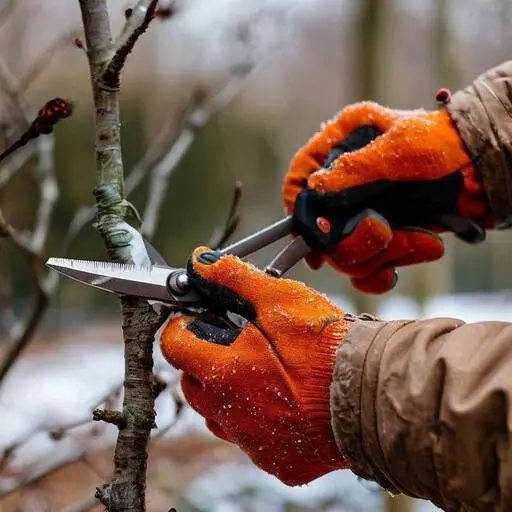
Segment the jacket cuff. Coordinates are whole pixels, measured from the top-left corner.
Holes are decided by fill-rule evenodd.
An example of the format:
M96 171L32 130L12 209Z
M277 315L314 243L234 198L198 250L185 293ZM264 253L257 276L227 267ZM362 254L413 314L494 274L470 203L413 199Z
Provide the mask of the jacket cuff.
M480 173L491 208L496 229L512 228L512 61L509 61L482 74L468 87L455 93L446 107L456 126L476 169Z
M363 320L357 319L350 328L343 342L337 350L333 378L330 395L331 413L331 422L336 443L342 455L354 473L363 479L375 481L390 492L398 494L401 490L390 474L385 470L386 464L379 444L375 403L377 392L378 373L379 363L387 340L399 329L410 321L389 322L377 320Z

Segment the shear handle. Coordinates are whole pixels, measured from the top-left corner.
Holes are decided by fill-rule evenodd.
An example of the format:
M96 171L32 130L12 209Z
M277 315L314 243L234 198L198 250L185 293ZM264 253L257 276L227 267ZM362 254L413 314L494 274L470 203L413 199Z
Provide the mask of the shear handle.
M219 251L222 255L231 254L243 258L283 238L292 233L294 226L294 222L292 216L287 217L274 223L269 226L230 245Z

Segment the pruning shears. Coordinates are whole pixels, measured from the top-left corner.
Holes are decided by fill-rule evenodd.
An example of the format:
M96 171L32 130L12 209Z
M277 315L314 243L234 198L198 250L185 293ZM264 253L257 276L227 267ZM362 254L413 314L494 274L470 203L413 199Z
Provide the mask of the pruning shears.
M355 187L339 194L324 194L308 189L301 190L296 199L293 214L219 251L221 255L231 254L243 258L289 235L295 236L267 266L265 271L278 278L282 276L310 252L327 252L352 233L360 221L367 215L377 215L386 220L392 229L408 228L412 226L429 229L434 225L452 233L468 243L477 243L485 239L485 231L475 223L453 212L449 201L445 205L440 198L425 202L425 194L436 183L424 182L420 188L408 184L383 180L360 187ZM148 241L144 240L151 264L147 266L56 258L51 258L46 262L49 267L71 278L94 287L121 295L132 295L181 307L201 305L201 298L190 282L185 268L172 268ZM364 128L356 131L334 149L323 167L328 168L331 161L347 150L357 149L379 134L369 133ZM436 196L433 189L429 197Z
M253 234L218 251L222 255L230 254L244 258L267 246L290 235L296 236L278 253L265 269L267 273L278 278L282 276L307 255L310 251L325 251L334 246L337 242L350 234L361 218L370 213L382 215L371 208L361 208L359 200L356 204L334 209L325 206L321 210L329 212L325 215L316 210L316 206L307 193L301 193L298 197L294 214L287 217ZM152 265L140 265L58 258L51 258L46 262L47 266L79 282L116 294L136 296L181 307L201 305L201 298L189 281L186 269L169 266L165 260L148 241L144 241ZM460 238L471 243L479 241L481 236L480 228L471 221L458 216L448 214L437 214L419 225L440 225ZM393 228L400 227L400 223L395 219L406 218L404 210L410 206L410 200L403 198L402 205L392 202L388 217L396 220L390 223ZM379 204L380 193L372 197L367 197L366 205ZM425 219L429 217L428 212L423 212Z
M199 306L202 300L189 281L186 269L169 266L163 257L148 241L143 239L152 265L140 265L61 258L49 258L46 265L63 275L90 286L121 295L136 296L176 306ZM219 251L221 255L232 254L243 258L291 234L293 230L293 218L290 216L267 227ZM267 273L280 277L306 255L310 250L303 238L297 237L288 244L273 260L266 268Z

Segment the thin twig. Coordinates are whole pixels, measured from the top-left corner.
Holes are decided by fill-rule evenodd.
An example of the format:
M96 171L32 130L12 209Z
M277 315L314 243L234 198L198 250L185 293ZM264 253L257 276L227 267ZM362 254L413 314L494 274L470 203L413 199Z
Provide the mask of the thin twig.
M197 134L218 111L230 103L241 90L248 75L252 71L252 67L247 67L232 77L224 87L215 95L194 110L189 117L188 122L168 152L158 165L153 169L148 198L143 218L142 232L149 238L153 237L156 230L160 211L166 194L169 177L178 166L184 156L194 141Z
M242 183L238 181L235 185L231 205L225 225L215 230L212 235L207 245L212 249L217 250L222 248L233 234L240 222L240 217L238 214L238 208L242 193Z
M162 124L147 150L139 161L128 175L125 181L125 194L128 199L137 189L149 173L165 156L169 154L178 143L180 134L189 126L196 115L198 110L205 108L211 110L201 103L205 100L203 98L200 104L194 97L188 106L182 109L181 119L177 121L171 117ZM96 208L93 204L92 206L84 206L77 210L74 215L62 246L61 245L60 254L64 254L81 231L88 223L92 222L96 213ZM172 137L176 130L176 124L180 127L177 137ZM180 152L181 159L187 152Z
M154 446L157 442L163 438L176 423L179 419L186 404L181 399L175 398L177 408L175 417L166 425L158 430L151 438L149 444L150 446ZM60 510L60 512L86 512L99 503L95 494L91 494L91 495ZM83 456L79 458L83 459Z
M57 441L63 439L70 430L89 424L93 422L91 415L93 410L103 404L107 403L122 391L123 383L118 383L107 391L90 409L85 418L83 417L76 420L63 426L47 431L48 436ZM5 447L0 458L0 474L3 471L17 450L23 446L36 435L45 431L43 430L36 430L30 432L27 436ZM0 490L0 496L2 493Z
M5 218L3 214L2 210L0 210L0 236L4 237L8 237L17 248L24 252L33 260L39 260L40 256L38 252L35 251L29 238L23 234L22 234L9 223Z
M130 173L125 181L125 192L127 198L136 190L150 170L154 167L166 152L168 145L168 141L173 131L174 121L169 121L164 123L155 137L153 138L152 143L143 156ZM60 248L59 254L65 254L73 242L85 226L92 222L96 213L96 205L80 207L75 213L71 221L63 243ZM0 174L0 187L2 182Z
M21 136L17 139L0 153L0 162L4 160L9 156L32 140L36 139L42 135L48 134L52 133L55 125L62 120L70 116L72 112L72 104L67 100L57 97L47 102L39 111L36 117Z
M27 474L19 478L5 479L5 482L0 481L0 496L6 496L19 489L28 485L34 484L58 470L74 463L79 460L85 452L85 448L83 447L77 446L77 450L74 452L66 454L66 456L62 458L54 460L50 463L39 468L35 471Z
M36 152L36 145L33 143L29 143L23 148L16 152L9 158L3 161L0 170L0 188L4 187L9 181L25 164Z
M177 393L173 393L176 405L176 412L174 418L166 425L157 430L151 437L148 445L152 447L166 435L176 424L181 417L183 411L186 405L182 398L177 395ZM93 505L99 503L95 495L71 505L60 512L80 512L89 510ZM89 503L93 504L88 508L86 508Z
M81 444L77 444L76 450L72 453L68 453L66 457L52 461L51 463L32 472L15 479L7 479L3 483L0 479L0 496L4 497L19 489L28 485L33 484L45 478L61 468L82 460L86 452ZM186 408L186 404L180 399L175 398L177 407L175 416L165 425L156 431L149 441L148 446L153 446L178 422Z
M62 509L60 512L87 512L97 505L99 503L97 499L94 494L89 496Z
M32 246L34 251L41 252L45 244L50 226L51 217L55 203L59 195L59 189L57 181L55 177L54 160L54 140L53 133L38 140L38 153L37 180L39 183L39 200L35 226L32 237Z
M31 237L21 234L8 222L0 210L0 234L9 237L16 247L25 252L29 257L37 288L34 304L24 322L14 321L9 332L11 339L11 343L7 352L0 365L0 385L21 354L29 344L48 306L50 297L56 289L57 281L46 278L41 269L43 263L41 253L46 240L50 224L51 214L58 195L58 186L54 175L53 160L53 137L49 137L44 141L38 140L39 160L37 170L37 179L40 191L40 197L34 230ZM32 139L36 139L42 134L51 134L54 125L71 114L71 107L68 101L56 98L46 103L39 111L37 116L23 135L12 145L1 154L8 155Z
M131 25L132 29L128 31L123 31L125 37L118 46L114 55L108 64L103 74L103 81L106 86L113 89L117 89L120 84L120 75L128 56L132 51L137 41L146 31L154 16L158 0L140 0L136 6L132 11L127 21L127 25Z
M126 46L132 35L146 18L148 10L148 6L151 4L151 0L139 0L135 6L127 11L125 24L121 32L115 41L114 46L116 50L118 50Z
M25 323L25 328L19 332L19 327L17 330L19 334L10 346L0 366L0 385L3 380L22 352L30 342L35 331L48 305L49 297L42 283L39 283L34 303Z
M153 137L150 145L147 149L143 156L131 171L125 181L125 190L127 197L138 187L150 171L162 158L168 150L169 140L172 140L172 136L175 129L175 123L171 115L162 125L155 136Z
M107 409L95 409L93 412L93 421L102 421L116 426L120 429L126 428L127 421L126 417L121 412L113 410Z
M0 87L8 97L11 103L11 106L16 110L16 118L25 128L29 125L29 121L20 97L19 82L18 80L11 71L7 63L4 58L0 56Z
M71 44L78 34L78 30L71 30L60 36L51 43L28 69L19 81L17 91L19 95L23 94L37 79L46 69L51 59L55 57L55 56L61 48Z

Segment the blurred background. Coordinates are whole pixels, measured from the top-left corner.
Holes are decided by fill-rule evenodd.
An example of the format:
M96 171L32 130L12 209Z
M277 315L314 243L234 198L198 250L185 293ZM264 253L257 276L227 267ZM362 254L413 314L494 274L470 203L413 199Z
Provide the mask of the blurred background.
M150 174L191 126L188 151L172 165L165 199L153 242L173 265L182 266L193 248L208 241L212 233L226 221L236 181L244 184L236 239L283 216L279 187L291 156L325 121L349 103L369 98L394 108L435 108L435 93L439 87L462 88L487 69L510 58L512 1L504 0L208 0L177 0L171 7L171 15L155 21L137 45L124 71L121 101L123 148L127 175L138 166L150 147L164 148L147 169ZM0 507L0 511L92 510L64 508L87 497L108 477L115 431L87 423L91 408L121 382L123 367L118 300L114 297L63 279L46 305L26 350L0 384ZM91 98L86 56L71 40L82 32L78 2L57 0L0 2L0 50L2 146L12 138L13 109L20 108L32 116L50 97L68 97L75 105L74 115L57 126L51 159L59 191L41 256L62 256L61 249L77 211L93 204L94 166ZM299 511L436 510L424 502L394 498L344 472L332 474L304 488L290 489L252 467L239 451L209 436L192 410L179 408L165 391L159 399L158 426L167 424L150 457L150 510L167 512L172 505L180 511ZM454 315L465 320L506 319L511 300L512 272L509 263L512 240L506 233L490 233L486 243L474 248L446 235L447 255L442 261L400 271L397 289L382 298L367 297L351 289L348 282L327 268L313 273L300 264L290 275L320 290L350 312L372 312L388 319ZM0 354L8 353L37 298L31 259L5 238L0 238ZM5 218L21 233L32 229L40 201L38 179L41 154L34 151L9 173L10 159L0 170L0 207ZM69 257L105 259L103 243L89 222L66 250ZM129 199L142 214L151 191L151 178L136 186ZM127 1L109 1L114 33L122 29ZM175 377L156 351L157 367L168 383ZM277 249L258 253L252 261L263 266ZM21 81L19 93L13 96L11 76ZM53 463L56 469L47 474L42 470Z

